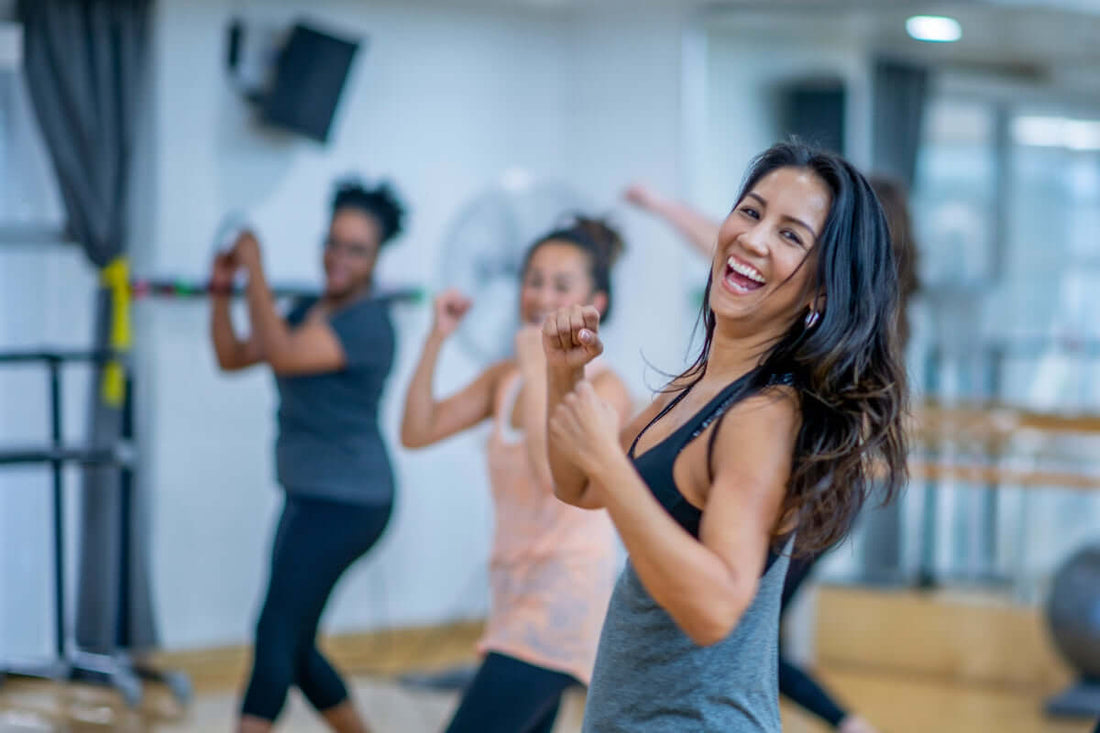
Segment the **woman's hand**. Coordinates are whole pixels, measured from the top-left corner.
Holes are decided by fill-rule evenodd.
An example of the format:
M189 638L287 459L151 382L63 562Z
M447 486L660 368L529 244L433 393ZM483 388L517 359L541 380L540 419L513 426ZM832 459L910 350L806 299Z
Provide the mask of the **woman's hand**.
M262 268L262 259L260 247L258 240L253 232L249 230L243 230L237 238L230 255L238 264L250 273L256 272Z
M574 369L582 367L600 355L604 349L598 334L600 315L596 307L575 305L567 308L560 309L547 317L542 327L542 341L547 363L548 369Z
M636 182L626 188L623 193L623 198L628 202L640 208L649 211L653 211L659 205L661 198L658 193L644 184Z
M434 320L432 330L434 335L445 338L451 335L457 328L463 318L472 306L472 300L456 290L452 289L444 292L437 296L434 302Z
M618 438L621 417L614 407L600 398L591 382L582 379L571 392L565 395L550 417L549 424L550 435L560 449L568 454L578 467L591 477L612 457L623 454Z
M238 265L232 252L224 252L216 255L212 263L209 280L210 291L215 295L227 295L232 291L233 283Z

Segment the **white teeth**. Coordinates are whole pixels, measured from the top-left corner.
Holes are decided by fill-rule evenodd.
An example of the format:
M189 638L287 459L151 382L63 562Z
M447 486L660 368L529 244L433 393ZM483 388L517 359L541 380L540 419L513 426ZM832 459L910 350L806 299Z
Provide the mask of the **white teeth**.
M737 261L731 256L727 260L727 265L733 270L739 274L761 284L767 283L764 277L758 270L747 265L742 264Z

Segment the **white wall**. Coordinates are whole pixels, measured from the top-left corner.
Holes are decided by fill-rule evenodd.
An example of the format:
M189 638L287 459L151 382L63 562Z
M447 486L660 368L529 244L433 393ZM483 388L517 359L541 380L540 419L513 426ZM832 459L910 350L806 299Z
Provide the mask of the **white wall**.
M635 176L675 189L679 178L679 16L660 10L613 15L325 2L311 5L310 18L371 37L367 51L357 59L327 148L252 130L241 102L227 89L219 64L228 3L160 2L156 26L155 207L147 260L155 272L201 273L209 256L208 237L227 208L247 207L259 228L273 279L316 277L330 181L348 170L393 177L411 204L410 228L381 264L382 281L437 285L441 239L458 207L509 168L523 167L542 177L566 179L589 197L597 211L611 211L623 226L631 249L617 276L617 314L608 334L610 356L640 394L647 382L639 351L665 370L679 366L686 335L679 246L661 226L617 207L618 191ZM139 306L139 340L146 381L143 411L148 476L156 498L154 571L157 603L165 647L177 648L246 642L264 580L271 530L279 496L272 472L273 390L267 374L217 375L205 337L206 309L192 302L159 302ZM399 482L399 507L381 548L351 570L330 605L328 627L335 630L424 623L483 615L487 605L485 564L492 516L485 483L483 432L476 432L414 455L391 443ZM384 427L395 436L402 395L429 319L423 304L395 308L400 351L384 405ZM450 390L473 376L478 368L456 347L444 352L438 387ZM265 3L261 19L290 19L289 3Z
M0 658L25 657L50 651L53 643L53 565L51 480L48 466L4 467L0 472ZM0 313L0 349L30 350L53 346L81 348L91 340L90 294L95 275L78 249L64 245L10 245L0 250ZM41 364L3 367L0 373L0 445L45 445L50 437L47 370ZM89 370L79 365L63 370L62 387L65 403L63 418L66 442L81 439ZM75 544L75 521L79 514L78 478L74 471L66 474L67 554L71 568Z
M0 467L0 659L42 654L52 648L53 633L51 480L48 467ZM91 318L87 315L94 275L78 248L66 245L29 242L5 242L0 248L0 340L0 350L29 350L52 346L80 348L90 339ZM47 231L60 230L60 202L51 182L52 173L18 71L0 71L0 172L0 221L14 227ZM41 364L0 367L0 445L46 444L50 436L47 372ZM78 439L82 434L88 370L77 365L63 370L64 422L66 440ZM66 491L69 530L78 511L77 492ZM67 535L70 560L74 549L75 531ZM75 475L67 476L68 487L75 487Z
M316 279L330 180L349 171L393 177L412 207L408 232L379 265L381 281L437 286L442 239L457 208L508 169L521 166L541 177L565 179L624 228L629 248L616 276L616 314L607 331L608 355L641 400L662 378L643 359L666 371L682 365L695 308L691 293L705 280L705 262L687 254L669 229L623 206L617 198L624 184L638 179L722 214L751 155L772 142L765 109L751 96L779 76L802 69L816 57L809 51L777 66L737 39L728 42L672 8L482 10L433 4L318 2L310 6L309 18L370 39L356 61L327 147L258 129L223 77L222 46L230 2L166 0L156 6L153 108L139 178L134 260L141 273L201 275L207 266L210 235L227 209L246 208L260 231L273 279ZM154 496L154 589L164 646L177 648L246 643L265 578L267 555L279 500L272 469L275 402L270 378L261 372L229 377L217 374L206 338L207 309L201 302L157 300L138 303L135 314L144 474ZM485 484L483 432L476 432L414 455L392 444L399 485L399 508L381 547L349 572L330 605L326 624L334 631L432 622L483 615L487 604L485 564L492 514ZM386 433L395 436L402 394L430 317L425 304L396 307L399 353L383 409ZM0 603L7 629L13 614L22 616L19 634L48 640L44 584L36 602ZM479 367L456 346L444 352L438 387L452 389L473 376ZM282 24L298 16L293 2L249 3L253 21ZM49 317L69 324L91 320L75 303L42 304ZM742 88L731 70L751 67L757 81ZM40 557L20 572L41 577L48 567ZM851 55L840 54L839 67L852 74Z
M780 129L778 104L780 87L799 80L830 77L843 80L847 88L846 147L853 162L864 167L870 160L870 85L868 55L864 46L842 36L833 37L817 33L777 39L774 30L764 33L738 29L736 23L726 20L707 34L705 119L704 154L691 181L691 195L716 216L724 216L731 208L745 170L752 157L775 142Z
M530 9L461 9L439 4L316 2L309 19L370 38L354 67L327 147L258 129L225 79L220 61L230 2L166 0L156 6L153 108L139 178L134 260L141 273L201 275L208 264L210 235L227 209L246 208L260 231L273 279L316 279L331 180L348 171L393 177L411 205L410 227L380 264L381 281L437 287L443 235L459 207L510 168L523 167L541 177L566 180L623 227L629 249L616 275L616 313L607 331L608 354L641 401L662 378L643 361L668 371L682 366L706 263L689 254L668 228L620 204L623 185L637 179L722 214L750 156L771 142L767 109L752 94L818 58L809 50L777 65L739 39L728 39L672 8ZM262 371L233 377L217 374L206 338L207 307L199 301L139 302L135 312L144 474L154 497L154 588L164 646L177 648L246 643L260 595L279 496L272 469L275 403L271 379ZM413 454L391 443L399 484L399 508L380 548L350 570L330 605L326 624L335 631L426 623L483 615L487 605L485 565L492 514L485 484L484 432L475 432ZM396 436L401 398L430 318L424 303L395 307L400 349L383 408L386 432ZM472 377L480 366L454 346L443 354L438 387L450 390ZM253 21L282 24L297 17L294 2L249 3ZM42 305L54 320L91 319L67 303ZM47 640L48 620L37 611L19 629L36 626ZM843 73L858 75L850 54L837 51L836 62ZM755 81L741 88L733 70L751 68ZM8 622L28 606L0 602ZM41 558L25 572L43 574Z

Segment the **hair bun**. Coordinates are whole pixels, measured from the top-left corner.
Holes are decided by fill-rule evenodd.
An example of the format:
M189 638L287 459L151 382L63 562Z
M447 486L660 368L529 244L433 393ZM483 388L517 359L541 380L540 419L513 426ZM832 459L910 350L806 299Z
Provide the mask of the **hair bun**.
M405 208L391 183L386 180L379 181L372 187L365 184L361 178L351 176L336 180L332 202L333 215L338 210L345 207L357 209L375 217L381 226L382 234L381 240L383 244L399 235L403 230L405 218Z
M624 240L618 231L606 219L576 215L571 228L575 230L591 241L602 264L609 268L615 264L624 252L625 248Z

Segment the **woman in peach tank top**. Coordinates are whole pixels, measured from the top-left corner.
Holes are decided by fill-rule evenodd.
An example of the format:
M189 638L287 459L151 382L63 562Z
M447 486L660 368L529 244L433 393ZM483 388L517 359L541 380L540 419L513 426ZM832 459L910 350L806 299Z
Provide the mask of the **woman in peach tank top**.
M469 309L470 301L455 291L444 292L435 301L435 321L407 394L401 441L407 447L424 447L492 418L493 426L487 449L496 520L490 562L491 603L486 632L478 646L485 659L447 729L448 733L550 733L564 689L575 682L589 683L598 640L618 565L614 530L605 512L585 511L559 501L554 496L546 445L546 368L540 327L545 316L564 306L593 304L606 318L611 302L610 268L623 247L618 233L600 221L578 218L569 226L540 237L527 252L521 276L520 314L523 324L516 337L516 357L490 366L466 388L439 402L432 396L432 382L440 347ZM604 365L594 361L585 373L602 397L626 420L631 399L620 379Z

